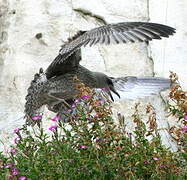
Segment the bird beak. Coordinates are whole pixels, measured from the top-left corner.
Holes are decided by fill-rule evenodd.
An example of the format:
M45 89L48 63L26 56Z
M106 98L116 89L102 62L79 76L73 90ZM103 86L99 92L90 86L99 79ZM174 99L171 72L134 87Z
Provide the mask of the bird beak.
M120 98L120 96L119 93L115 90L114 86L111 85L109 85L109 89ZM113 97L111 98L112 100L115 101L113 100ZM110 93L111 94L111 93ZM112 95L111 96L112 96Z
M110 89L107 88L106 93L107 91L107 93L110 97L113 102L114 102L113 96L112 95Z
M111 91L114 93L120 98L120 96L113 86L111 85L110 84L108 89L107 87L106 90L107 93L110 97L113 102L114 100L114 99L111 93Z

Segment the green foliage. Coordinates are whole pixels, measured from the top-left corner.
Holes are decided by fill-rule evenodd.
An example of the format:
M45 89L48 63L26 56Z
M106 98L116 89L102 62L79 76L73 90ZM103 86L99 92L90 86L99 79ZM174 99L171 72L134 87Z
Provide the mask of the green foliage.
M109 99L104 101L94 93L83 87L82 99L78 99L73 106L76 110L75 114L69 118L68 126L55 117L56 125L49 129L53 134L47 133L41 126L38 131L26 126L15 131L17 135L16 144L10 151L9 156L0 154L0 179L18 179L22 180L26 179L33 180L60 180L67 179L78 180L83 179L88 180L101 179L105 180L113 179L117 180L124 179L134 180L141 179L168 179L181 180L187 178L186 167L187 159L184 151L174 153L162 145L155 121L153 108L150 105L147 110L149 118L149 127L147 127L138 114L138 104L135 108L132 118L135 125L135 130L132 134L126 131L123 117L119 116L120 126L116 125L111 117L112 113ZM148 141L146 136L151 136L152 140Z

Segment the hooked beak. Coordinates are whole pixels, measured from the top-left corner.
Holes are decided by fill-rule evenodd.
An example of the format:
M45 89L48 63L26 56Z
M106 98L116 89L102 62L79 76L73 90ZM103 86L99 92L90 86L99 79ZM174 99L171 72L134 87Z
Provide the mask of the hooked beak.
M115 94L120 98L120 96L119 93L115 89L113 85L109 85L109 89L111 89L109 91L111 90ZM112 96L111 91L109 95ZM112 99L112 101L114 101L113 97L111 99ZM111 94L111 95L110 94Z
M119 93L115 90L114 85L112 81L112 77L108 78L107 80L108 84L107 82L108 85L107 92L113 102L114 100L114 99L111 93L111 91L115 94L120 98L120 97Z
M120 98L120 95L119 94L112 85L110 86L108 86L110 87L105 89L107 93L110 97L113 102L114 102L114 99L111 93L111 91L114 93Z

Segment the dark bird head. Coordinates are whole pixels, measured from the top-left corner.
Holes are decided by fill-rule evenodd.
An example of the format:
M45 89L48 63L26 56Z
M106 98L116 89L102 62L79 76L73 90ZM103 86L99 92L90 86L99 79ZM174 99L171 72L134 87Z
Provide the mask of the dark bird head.
M96 88L105 89L105 90L110 97L112 101L114 101L113 97L111 93L111 91L114 93L120 98L120 96L116 90L115 91L114 85L112 81L108 76L103 73L98 72L94 72L94 75L96 79Z

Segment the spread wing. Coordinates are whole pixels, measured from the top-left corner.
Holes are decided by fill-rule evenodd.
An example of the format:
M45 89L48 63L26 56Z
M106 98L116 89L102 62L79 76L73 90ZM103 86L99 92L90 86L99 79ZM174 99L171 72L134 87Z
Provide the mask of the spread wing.
M141 77L143 78L136 77L132 77L128 76L130 77L113 78L112 80L115 88L118 93L119 93L120 97L121 100L128 99L129 99L133 100L138 98L142 98L153 95L157 94L162 91L168 89L172 86L171 80L166 78L154 77ZM114 99L119 101L119 98L114 95Z
M60 54L55 58L53 62L56 62L57 61L61 63L51 63L48 67L45 73L46 73L47 80L48 79L49 79L55 76L59 76L75 70L76 70L79 65L79 63L81 59L81 49L78 49L77 51L73 53L69 56L67 57L67 61L63 61L63 56Z
M47 80L55 76L59 76L67 73L71 71L74 71L78 66L81 59L81 49L77 49L77 50L71 53L67 52L67 54L66 55L64 54L63 56L60 52L58 55L49 66L46 71ZM75 35L68 39L69 40L65 43L67 44L71 43L73 41L79 37L79 36L83 35L86 31L80 31L75 34ZM65 61L63 60L64 56L68 57L67 58L67 61ZM55 62L59 62L60 63L55 63ZM62 49L64 45L63 45L61 49Z
M60 64L65 61L68 60L67 58L76 51L83 46L88 46L86 45L92 46L98 44L103 44L107 45L112 44L126 43L131 42L131 43L138 42L145 42L150 41L153 39L160 39L163 37L169 37L169 36L174 34L175 33L175 29L171 27L165 25L153 23L141 22L121 22L123 23L110 24L98 27L93 29L89 31L86 31L78 36L72 41L63 45L60 51L61 58L56 59L52 62L51 66L53 66L57 64Z

